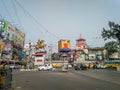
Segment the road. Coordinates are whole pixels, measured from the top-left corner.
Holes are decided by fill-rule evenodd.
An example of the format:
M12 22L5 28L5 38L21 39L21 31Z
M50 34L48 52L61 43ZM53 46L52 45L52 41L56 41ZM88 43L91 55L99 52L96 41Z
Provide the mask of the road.
M13 88L16 90L120 90L120 71L103 70L97 69L96 70L92 70L74 71L66 72L48 71L25 71L13 70Z

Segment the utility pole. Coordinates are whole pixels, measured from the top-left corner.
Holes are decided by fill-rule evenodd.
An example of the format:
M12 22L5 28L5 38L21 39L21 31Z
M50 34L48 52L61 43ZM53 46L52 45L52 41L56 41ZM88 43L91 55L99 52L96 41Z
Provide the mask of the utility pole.
M49 49L49 53L50 59L50 65L52 61L52 45L51 43L49 47L48 45Z

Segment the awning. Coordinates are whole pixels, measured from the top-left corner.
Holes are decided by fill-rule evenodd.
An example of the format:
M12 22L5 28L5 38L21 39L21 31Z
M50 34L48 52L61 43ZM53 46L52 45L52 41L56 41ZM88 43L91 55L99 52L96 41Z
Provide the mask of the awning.
M62 48L62 49L58 51L60 52L69 52L71 50L68 48Z
M42 52L34 54L32 55L35 56L42 56L46 54L46 52L44 52L40 53Z

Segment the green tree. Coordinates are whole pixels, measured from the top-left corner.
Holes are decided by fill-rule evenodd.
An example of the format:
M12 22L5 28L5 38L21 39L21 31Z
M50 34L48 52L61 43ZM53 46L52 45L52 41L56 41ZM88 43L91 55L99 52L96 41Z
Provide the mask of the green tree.
M52 56L52 60L59 60L60 53L53 53Z
M105 44L105 49L109 52L107 53L108 55L108 59L109 57L109 56L116 52L118 52L118 43L116 41L113 41L109 42Z
M104 40L111 39L112 39L112 38L117 40L120 41L120 25L113 23L115 22L110 22L110 20L108 24L110 28L110 29L107 30L104 28L103 27L102 36L104 39Z
M101 34L104 39L105 40L110 39L114 39L118 41L119 49L119 54L120 52L120 25L119 24L115 24L114 22L109 21L108 26L109 24L109 29L108 30L104 28L103 29L102 34Z

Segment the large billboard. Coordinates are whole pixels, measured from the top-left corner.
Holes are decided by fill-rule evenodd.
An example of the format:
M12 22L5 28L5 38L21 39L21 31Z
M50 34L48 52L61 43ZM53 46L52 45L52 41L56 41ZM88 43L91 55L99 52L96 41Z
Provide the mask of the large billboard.
M25 37L25 33L24 33L17 28L12 25L8 22L4 20L0 20L0 40L3 40L10 41L14 44L16 45L20 45L22 48L24 45Z
M58 49L59 51L63 49L70 49L70 40L66 40L60 39L62 40L58 41Z

